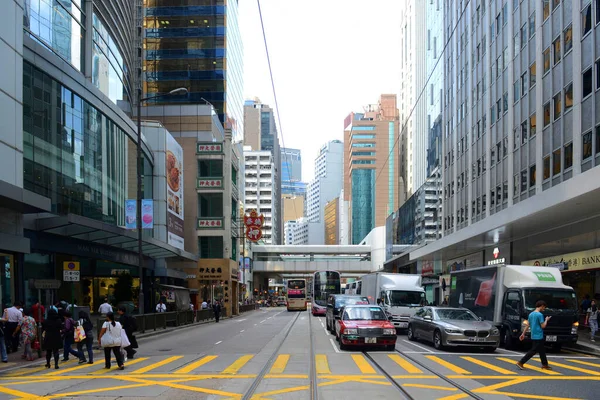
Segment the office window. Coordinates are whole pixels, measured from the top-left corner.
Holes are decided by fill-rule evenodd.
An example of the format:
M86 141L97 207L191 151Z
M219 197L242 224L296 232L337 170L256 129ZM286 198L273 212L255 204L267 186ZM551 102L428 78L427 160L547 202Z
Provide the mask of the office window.
M555 176L561 173L561 148L557 149L553 152L553 170L552 175Z
M582 98L584 98L591 94L593 90L592 79L592 68L587 69L584 73L583 71L582 88Z
M521 91L520 89L521 96L525 96L525 95L527 91L527 74L526 72L521 75L520 83L521 81Z
M503 95L503 112L506 113L508 112L508 94L506 91Z
M553 99L554 107L554 120L556 120L561 116L562 106L562 97L561 93L556 94Z
M596 18L596 24L599 24L600 22L600 0L596 0L595 2Z
M534 164L535 165L531 165L529 169L529 187L530 189L535 187L536 183L536 165Z
M582 135L582 160L586 160L586 159L591 157L593 149L592 148L592 131L588 131Z
M597 127L596 128L596 152L595 150L596 155L600 154L600 126L599 126Z
M573 144L572 142L564 146L564 169L566 170L572 167L573 163Z
M550 157L549 155L543 158L543 180L546 180L550 178Z
M550 69L551 64L550 63L550 46L543 51L543 74L546 74Z
M519 146L521 142L520 139L520 134L521 130L519 128L515 128L513 132L513 137L514 149L517 149Z
M527 121L523 121L521 125L521 144L525 144L527 141L527 129L528 123Z
M529 37L532 38L535 33L535 12L531 14L529 18Z
M600 89L600 60L599 60L595 62L596 74L596 83L595 87L597 89L595 90Z
M543 10L543 19L545 20L550 14L550 0L542 0L543 6L542 4Z
M535 113L531 115L529 119L530 128L529 132L530 138L536 135L536 115Z
M498 99L496 106L497 110L497 120L500 120L502 113L502 108L501 99Z
M564 34L564 52L566 53L570 51L572 47L572 25L570 25L565 29Z
M514 103L517 103L521 97L520 92L521 85L520 80L518 80L514 82Z
M573 104L573 85L571 82L570 84L566 86L565 91L564 97L565 99L565 112L572 108Z
M529 70L530 86L531 89L536 83L536 64L535 62L530 66Z
M554 65L558 64L561 60L561 55L562 57L561 50L561 39L559 35L554 41L553 43L554 59Z
M592 22L591 21L591 4L590 4L586 7L585 7L581 13L581 15L582 37L586 35L587 33L591 31Z
M523 48L527 42L528 37L527 30L527 25L526 23L521 27L520 36L520 47Z
M549 102L544 105L544 127L548 126L550 124L551 120L551 109L550 102Z
M507 157L508 153L508 138L507 136L503 138L503 157Z

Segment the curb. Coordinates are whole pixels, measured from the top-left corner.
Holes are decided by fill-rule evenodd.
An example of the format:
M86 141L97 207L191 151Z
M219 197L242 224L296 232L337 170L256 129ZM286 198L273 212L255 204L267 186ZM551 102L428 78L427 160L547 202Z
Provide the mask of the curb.
M600 358L600 352L592 350L587 347L583 346L579 346L575 347L563 347L564 351L565 350L571 351L587 355L595 356Z

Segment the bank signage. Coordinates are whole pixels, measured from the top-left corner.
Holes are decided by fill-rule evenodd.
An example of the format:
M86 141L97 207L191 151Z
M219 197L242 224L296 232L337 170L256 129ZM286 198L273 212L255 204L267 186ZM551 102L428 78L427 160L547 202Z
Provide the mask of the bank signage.
M600 268L600 249L594 249L585 251L570 253L556 256L524 261L521 263L522 265L539 266L550 266L555 267L562 271L573 271L593 269Z

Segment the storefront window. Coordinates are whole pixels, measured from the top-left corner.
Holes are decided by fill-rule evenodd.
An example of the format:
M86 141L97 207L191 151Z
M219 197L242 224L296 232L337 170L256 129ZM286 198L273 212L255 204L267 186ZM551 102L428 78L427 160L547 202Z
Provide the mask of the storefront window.
M135 142L116 124L93 106L40 70L24 61L23 92L23 151L24 188L51 199L53 212L57 214L73 213L120 226L124 225L124 200L136 197L136 181ZM144 163L144 198L152 198L152 167L147 158Z
M83 25L85 21L85 16L81 9L81 0L27 0L25 4L24 17L24 28L30 32L31 36L68 62L79 71L83 71L83 51L85 32Z
M14 258L11 254L0 253L0 293L1 305L3 309L12 304L14 300L13 275Z

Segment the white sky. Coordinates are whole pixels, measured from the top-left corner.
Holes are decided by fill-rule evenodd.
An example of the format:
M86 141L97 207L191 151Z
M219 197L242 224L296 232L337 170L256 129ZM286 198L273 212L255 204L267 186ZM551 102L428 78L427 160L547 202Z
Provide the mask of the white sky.
M366 104L376 103L381 93L399 93L400 4L402 0L260 0L282 125L278 124L281 146L302 149L303 180L308 182L313 178L314 160L321 145L332 139L343 140L343 120L351 111L360 112ZM256 0L239 0L241 34L244 41L244 95L247 99L258 97L264 103L275 107Z

